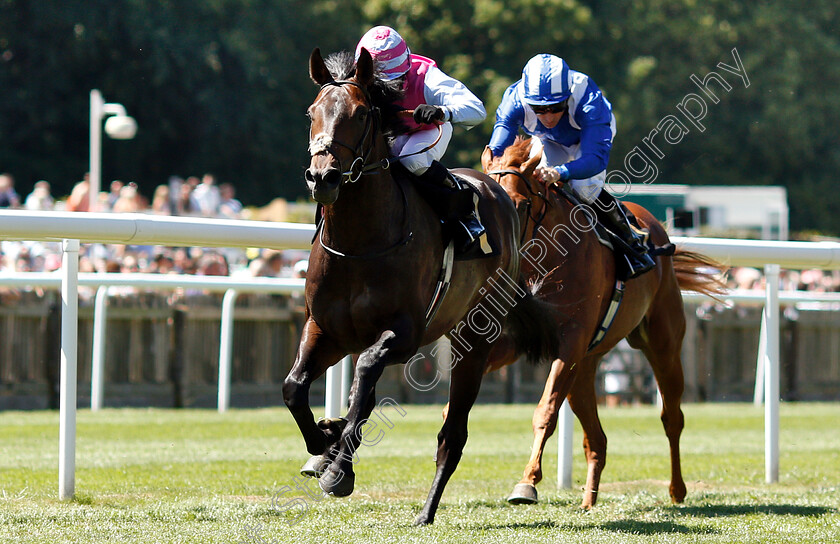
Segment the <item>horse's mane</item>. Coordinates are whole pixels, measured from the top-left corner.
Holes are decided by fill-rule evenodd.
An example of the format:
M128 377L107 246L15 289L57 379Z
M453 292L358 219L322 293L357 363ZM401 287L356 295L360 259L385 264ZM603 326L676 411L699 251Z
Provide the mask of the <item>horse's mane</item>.
M403 122L398 113L404 108L396 104L404 98L403 78L388 80L381 77L381 68L378 62L374 61L375 79L368 89L373 105L381 111L381 125L383 134L388 141L408 131L408 127ZM324 61L327 68L335 80L347 80L355 77L356 67L354 55L348 51L340 51L328 55Z
M530 151L532 142L530 138L526 138L520 135L517 135L513 143L504 150L503 157L503 163L510 166L520 166L526 162L530 157Z

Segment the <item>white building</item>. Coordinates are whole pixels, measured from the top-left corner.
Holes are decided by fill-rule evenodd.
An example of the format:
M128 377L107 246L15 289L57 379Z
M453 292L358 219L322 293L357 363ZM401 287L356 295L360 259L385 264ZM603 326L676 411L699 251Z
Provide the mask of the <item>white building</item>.
M633 184L629 194L618 195L623 201L641 204L663 222L670 233L680 235L719 235L748 237L769 240L787 240L789 231L789 213L786 188L778 186L700 186L661 184Z

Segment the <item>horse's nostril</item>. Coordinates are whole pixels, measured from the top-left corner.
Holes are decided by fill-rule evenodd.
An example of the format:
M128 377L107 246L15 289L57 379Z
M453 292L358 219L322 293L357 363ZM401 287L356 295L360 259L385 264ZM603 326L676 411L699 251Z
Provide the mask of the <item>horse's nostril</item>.
M304 176L306 181L310 183L314 183L315 181L315 177L311 170L307 169Z
M325 183L331 186L333 185L337 185L340 183L341 177L339 170L332 168L323 173L322 178Z

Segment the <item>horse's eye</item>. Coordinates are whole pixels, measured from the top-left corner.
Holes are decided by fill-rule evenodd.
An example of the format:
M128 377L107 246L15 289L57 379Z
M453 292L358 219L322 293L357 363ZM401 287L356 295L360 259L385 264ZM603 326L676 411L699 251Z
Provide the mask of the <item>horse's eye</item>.
M362 122L366 121L367 117L369 113L367 109L360 109L356 114L358 119Z

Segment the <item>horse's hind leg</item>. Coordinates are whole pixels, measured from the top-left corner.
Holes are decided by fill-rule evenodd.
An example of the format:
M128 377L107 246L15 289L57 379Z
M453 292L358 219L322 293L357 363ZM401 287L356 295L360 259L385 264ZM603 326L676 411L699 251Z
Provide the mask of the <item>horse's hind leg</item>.
M445 486L457 467L467 440L468 430L468 414L478 394L482 378L487 352L477 345L482 339L478 338L475 342L476 347L466 355L452 369L450 381L450 398L449 409L442 427L438 435L438 447L435 459L437 470L429 494L422 510L415 521L415 525L432 524Z
M684 417L680 407L684 386L684 378L681 360L681 349L685 326L682 304L679 300L672 307L671 317L666 317L659 312L660 317L652 316L649 322L645 342L638 338L630 337L631 345L643 351L651 365L662 397L663 404L661 419L670 447L671 469L671 480L669 491L673 502L680 503L685 499L686 487L681 473L680 450L680 438L684 425ZM679 312L677 318L673 317L674 312Z
M484 373L487 374L516 362L518 358L512 338L507 335L503 334L498 341L493 344ZM442 419L446 419L449 406L448 402L444 407L442 413Z
M568 398L570 406L580 423L583 431L583 444L587 466L587 476L581 505L581 509L589 509L596 505L601 475L606 463L607 445L607 439L600 422L597 409L597 401L595 393L595 376L599 357L587 357L581 364L579 373L573 385Z

